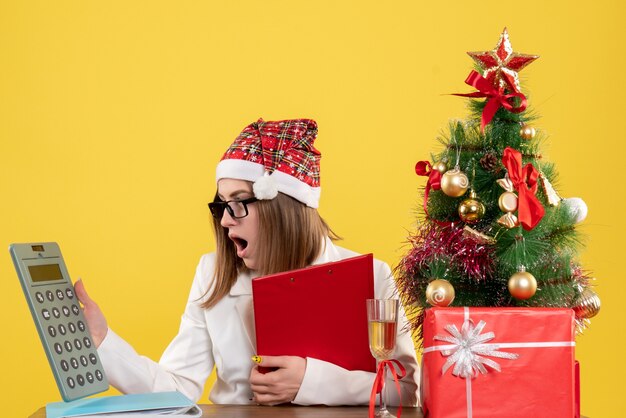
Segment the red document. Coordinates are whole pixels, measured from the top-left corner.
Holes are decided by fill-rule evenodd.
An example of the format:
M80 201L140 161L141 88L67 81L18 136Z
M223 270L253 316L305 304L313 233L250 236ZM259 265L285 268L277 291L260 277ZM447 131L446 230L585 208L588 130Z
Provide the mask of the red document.
M542 418L575 417L574 347L574 314L571 309L549 308L471 308L427 308L423 326L424 336L422 399L425 417L434 418L496 417L517 418L537 417ZM485 365L486 373L476 371L467 379L453 374L456 364L467 363L472 359ZM474 353L454 357L454 353L461 347ZM486 365L489 360L497 363L498 371ZM453 335L459 330L460 338L454 339ZM460 366L456 372L462 374ZM451 364L446 370L448 359Z
M350 370L362 370L375 372L375 360L369 351L366 300L374 297L373 267L372 253L338 261L254 279L252 283L257 349L258 355L290 355L320 359Z

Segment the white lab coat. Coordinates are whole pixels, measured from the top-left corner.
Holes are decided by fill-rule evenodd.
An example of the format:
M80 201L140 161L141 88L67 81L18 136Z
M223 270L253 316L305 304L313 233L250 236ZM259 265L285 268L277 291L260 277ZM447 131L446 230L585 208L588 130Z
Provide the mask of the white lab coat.
M210 309L202 309L200 305L212 279L216 253L203 255L199 263L178 333L165 351L158 363L137 354L131 346L110 329L98 350L106 374L111 384L123 393L157 392L178 390L194 401L198 401L203 391L204 384L215 365L217 372L217 379L210 393L209 399L216 404L251 404L253 395L248 381L253 363L251 359L256 349L252 307L251 275L242 273L227 295ZM305 374L298 393L293 403L303 405L323 404L328 405L363 405L368 404L375 373L360 371L349 371L333 364L308 357ZM419 372L413 344L408 332L404 332L406 321L403 313L398 325L397 348L394 355L406 368L407 376L401 380L402 405L417 405L417 384ZM394 292L395 287L389 266L378 260L374 260L375 298L391 298L396 296ZM330 239L326 239L324 251L313 264L318 264L340 260L358 254L334 245ZM389 380L388 404L398 405L398 396L393 381Z

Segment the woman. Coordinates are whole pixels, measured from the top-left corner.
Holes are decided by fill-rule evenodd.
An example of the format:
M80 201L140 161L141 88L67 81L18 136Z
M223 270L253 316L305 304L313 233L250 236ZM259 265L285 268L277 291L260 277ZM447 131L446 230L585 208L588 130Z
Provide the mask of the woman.
M313 120L300 119L273 122L260 120L247 126L225 153L217 168L217 190L215 201L210 204L216 238L216 252L203 256L199 262L179 331L158 363L138 355L130 345L108 328L104 315L87 294L81 281L76 283L76 289L107 376L112 385L125 393L155 392L177 390L197 401L214 366L217 372L217 380L208 398L214 403L275 405L280 403L342 405L368 404L375 373L348 370L318 359L289 356L255 356L255 344L251 284L253 277L344 259L358 254L334 245L332 240L336 238L317 212L320 194L319 177L320 153L312 146L317 134L317 125ZM403 405L416 405L418 368L412 342L409 334L400 332L394 357L402 362L408 374L401 382ZM390 269L385 263L374 260L375 298L393 298L395 289ZM261 374L251 357L261 366L277 368L274 372ZM392 394L389 404L399 404L398 394ZM398 329L402 329L406 320L402 314Z

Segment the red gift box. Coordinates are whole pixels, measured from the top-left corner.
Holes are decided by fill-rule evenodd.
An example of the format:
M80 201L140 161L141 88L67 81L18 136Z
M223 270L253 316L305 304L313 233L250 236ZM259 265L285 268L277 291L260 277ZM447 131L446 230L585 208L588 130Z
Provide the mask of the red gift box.
M576 359L575 364L575 418L579 418L581 417L580 412L580 368L579 363Z
M426 310L425 320L423 324L424 346L422 361L422 405L425 417L432 418L540 417L559 418L571 418L575 416L574 395L574 314L571 309L551 308L431 308Z

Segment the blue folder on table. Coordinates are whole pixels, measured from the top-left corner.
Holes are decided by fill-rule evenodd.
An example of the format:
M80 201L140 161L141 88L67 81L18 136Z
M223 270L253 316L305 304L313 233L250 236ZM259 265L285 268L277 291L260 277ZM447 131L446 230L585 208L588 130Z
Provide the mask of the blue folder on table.
M46 418L81 417L104 415L113 417L117 414L127 416L134 414L168 415L191 416L201 416L201 409L192 401L179 392L162 392L158 393L135 394L92 398L82 399L70 402L58 402L46 404Z

